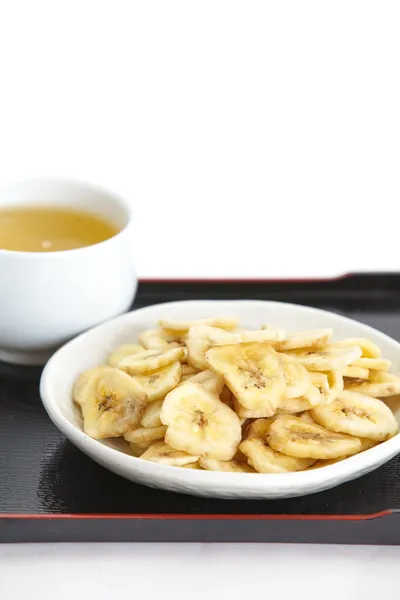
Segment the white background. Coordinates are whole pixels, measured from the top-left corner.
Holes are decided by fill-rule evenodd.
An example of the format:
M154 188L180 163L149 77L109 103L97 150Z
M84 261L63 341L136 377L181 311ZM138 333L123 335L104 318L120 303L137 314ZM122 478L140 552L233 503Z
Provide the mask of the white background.
M397 270L399 266L397 207L400 189L400 34L400 3L381 0L276 0L160 0L47 0L0 0L0 182L47 175L76 177L102 184L125 195L135 207L138 272L143 277L244 277L327 276L355 270ZM400 549L269 546L49 546L0 547L0 591L3 598L77 598L123 596L203 598L209 583L214 597L245 598L250 592L300 598L353 598L357 590L366 599L398 592ZM180 592L172 585L172 577L179 576Z
M329 276L357 270L398 270L400 263L398 248L399 221L394 215L400 192L400 153L399 2L382 0L240 0L50 0L0 1L0 182L29 176L58 175L77 177L102 184L123 193L135 206L138 272L143 277L244 277Z

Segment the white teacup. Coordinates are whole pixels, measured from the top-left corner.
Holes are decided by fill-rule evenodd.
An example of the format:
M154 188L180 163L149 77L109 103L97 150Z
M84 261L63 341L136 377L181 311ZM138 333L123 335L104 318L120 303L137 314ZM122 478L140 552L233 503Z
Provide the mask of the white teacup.
M42 364L57 347L80 332L128 310L134 298L137 286L131 241L132 219L129 209L122 199L100 188L67 180L47 179L28 181L7 185L0 187L0 207L20 205L47 205L78 208L103 217L118 228L119 233L103 242L83 248L53 252L21 252L0 249L0 361L22 364Z

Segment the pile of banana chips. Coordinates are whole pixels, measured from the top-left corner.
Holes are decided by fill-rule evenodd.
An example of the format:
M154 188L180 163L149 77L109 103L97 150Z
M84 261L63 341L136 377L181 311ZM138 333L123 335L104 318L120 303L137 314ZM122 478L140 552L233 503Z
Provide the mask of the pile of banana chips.
M132 454L145 460L184 468L251 473L282 473L322 467L368 449L398 433L398 423L387 402L388 398L400 393L400 378L389 373L390 361L382 358L380 348L369 340L361 338L331 341L333 331L329 329L291 333L266 325L257 330L241 330L235 317L222 317L188 321L160 321L157 328L142 332L137 342L120 347L110 356L107 364L83 372L75 384L72 398L82 413L85 434L97 439L122 436L129 443Z

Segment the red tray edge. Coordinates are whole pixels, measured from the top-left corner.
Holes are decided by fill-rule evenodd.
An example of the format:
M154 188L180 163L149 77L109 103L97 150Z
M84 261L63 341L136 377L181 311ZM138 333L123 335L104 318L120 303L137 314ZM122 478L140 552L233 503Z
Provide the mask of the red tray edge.
M165 278L161 277L157 278L149 277L139 277L139 282L146 283L228 283L306 283L336 281L351 277L354 273L346 273L330 277L288 278L221 278L217 277L211 278Z
M55 520L65 520L76 519L85 520L104 519L119 520L123 519L170 520L276 520L293 520L314 521L318 520L325 521L337 520L350 521L361 521L380 518L392 514L392 510L385 510L376 513L368 514L340 515L314 515L266 514L203 514L199 515L193 514L90 514L48 514L8 513L0 514L0 519L23 519L32 520L36 519Z

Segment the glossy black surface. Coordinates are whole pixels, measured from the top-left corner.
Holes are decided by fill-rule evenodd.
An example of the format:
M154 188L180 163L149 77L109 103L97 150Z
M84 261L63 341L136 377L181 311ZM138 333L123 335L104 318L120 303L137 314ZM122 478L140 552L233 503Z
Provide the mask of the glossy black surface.
M52 514L106 513L123 514L129 513L232 514L368 514L390 509L400 509L400 456L367 476L328 491L302 498L272 501L231 501L203 499L160 491L133 484L109 472L95 463L70 444L51 422L42 407L38 391L40 369L18 367L0 364L0 516L7 513ZM396 276L369 276L353 276L336 282L291 284L265 283L144 283L140 285L135 307L165 301L193 298L255 298L280 300L322 307L342 313L373 326L400 340L400 278Z

